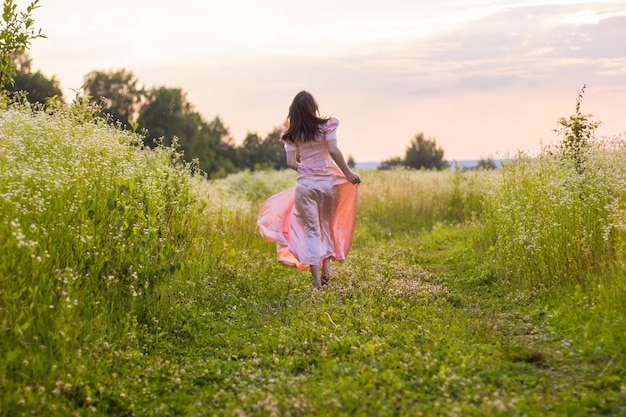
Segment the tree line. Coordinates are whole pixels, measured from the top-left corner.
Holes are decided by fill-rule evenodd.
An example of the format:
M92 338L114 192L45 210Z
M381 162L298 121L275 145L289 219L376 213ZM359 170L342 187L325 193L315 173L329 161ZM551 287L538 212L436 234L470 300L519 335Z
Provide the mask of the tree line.
M145 146L152 147L158 143L167 146L176 145L183 154L183 158L189 162L195 161L198 167L211 178L219 178L242 170L285 169L287 165L280 134L282 127L277 127L264 137L256 133L248 133L239 146L235 144L228 128L218 116L208 122L193 107L181 89L162 86L149 89L139 86L139 81L131 71L121 69L114 71L93 71L85 75L81 95L98 106L102 116L122 128L141 132ZM14 93L25 92L30 103L45 103L49 100L64 100L56 77L48 78L39 71L33 73L31 59L24 53L15 58L16 72L13 83L5 86L5 90ZM379 169L386 170L398 168L440 170L451 166L444 159L444 150L436 144L436 138L427 138L420 132L410 142L403 157L393 157L381 162ZM481 159L477 169L492 169L496 167L492 160ZM349 156L348 163L352 168L355 164L354 157Z
M158 142L168 147L175 141L188 162L195 160L199 167L212 178L219 178L241 170L278 169L287 168L283 146L279 136L282 128L278 127L264 137L249 132L239 147L235 145L227 127L218 116L207 122L193 107L182 90L178 88L158 87L147 89L138 85L138 80L131 71L121 69L114 71L93 71L85 76L82 94L101 107L102 116L126 129L138 130L143 134L145 146L153 146ZM435 138L425 138L422 132L414 137L407 149L404 157L395 157L382 162L379 169L391 169L399 167L418 169L442 169L448 166L443 157L445 151L437 146ZM62 99L62 94L55 77L49 79L39 72L31 72L31 60L22 56L19 60L15 83L6 89L14 92L27 91L29 101L44 103L51 98ZM355 160L349 156L348 164L354 166Z
M287 168L282 142L279 138L281 128L277 127L264 138L255 133L248 133L239 147L235 144L228 128L217 115L211 122L206 120L193 107L181 89L162 86L149 89L139 86L139 81L131 71L121 69L113 71L93 71L85 75L83 86L79 94L100 107L101 116L125 129L136 131L142 134L145 146L152 147L158 143L167 146L175 145L183 154L183 158L189 162L195 161L198 167L211 178L219 178L241 170L276 169ZM17 60L17 73L13 84L4 87L9 92L25 92L29 102L44 104L50 100L64 100L56 77L48 78L39 72L32 72L30 58L22 56Z

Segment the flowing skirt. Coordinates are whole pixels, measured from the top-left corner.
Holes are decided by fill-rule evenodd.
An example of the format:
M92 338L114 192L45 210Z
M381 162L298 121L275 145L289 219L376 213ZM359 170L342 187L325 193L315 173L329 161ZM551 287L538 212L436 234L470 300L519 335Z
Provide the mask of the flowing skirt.
M334 261L341 261L345 259L351 245L355 225L357 194L357 186L346 181L345 177L331 176L325 179L315 178L299 178L297 185L270 197L261 205L257 223L259 231L263 237L277 245L277 259L285 265L308 271L310 265L321 264L324 259L329 258Z

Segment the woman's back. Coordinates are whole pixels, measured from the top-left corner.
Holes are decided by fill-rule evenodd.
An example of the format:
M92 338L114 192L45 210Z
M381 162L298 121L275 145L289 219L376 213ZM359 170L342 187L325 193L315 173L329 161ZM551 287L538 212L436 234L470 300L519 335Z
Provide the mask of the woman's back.
M336 129L339 123L337 119L331 118L321 127L321 136L315 140L300 143L296 146L300 159L300 165L298 169L298 178L313 176L329 177L330 176L344 176L339 169L338 169L329 153L327 140L336 140Z

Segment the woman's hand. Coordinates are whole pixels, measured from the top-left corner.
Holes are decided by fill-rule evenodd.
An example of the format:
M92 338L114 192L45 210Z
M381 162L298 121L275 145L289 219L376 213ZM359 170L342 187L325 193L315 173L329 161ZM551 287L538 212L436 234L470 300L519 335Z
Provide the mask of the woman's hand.
M359 176L353 172L350 172L346 174L346 177L350 183L355 184L361 183L361 180Z

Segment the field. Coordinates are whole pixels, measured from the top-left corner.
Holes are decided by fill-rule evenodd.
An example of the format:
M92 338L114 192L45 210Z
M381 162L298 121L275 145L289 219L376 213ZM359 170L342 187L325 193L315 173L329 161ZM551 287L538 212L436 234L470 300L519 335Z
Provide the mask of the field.
M275 259L275 248L256 233L255 221L259 204L270 195L294 184L293 172L244 172L211 182L180 161L174 149L144 150L134 135L105 125L80 105L48 114L6 102L0 112L0 393L0 416L213 416L307 416L311 415L424 416L581 416L626 415L626 144L622 138L596 140L575 159L555 148L531 159L519 154L494 171L361 171L356 237L347 261L333 265L333 281L320 291L314 290L308 274L281 266Z

